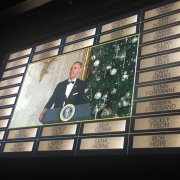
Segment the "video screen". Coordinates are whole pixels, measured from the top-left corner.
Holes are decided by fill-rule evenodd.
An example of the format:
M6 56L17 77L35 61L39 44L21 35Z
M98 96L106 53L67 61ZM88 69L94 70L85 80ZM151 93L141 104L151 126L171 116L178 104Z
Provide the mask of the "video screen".
M134 83L138 41L138 35L136 35L104 44L58 56L29 64L17 102L11 120L9 128L25 127L32 126L42 125L39 119L41 112L45 109L57 108L69 103L71 103L75 105L83 103L90 103L90 115L89 119L99 119L131 116ZM80 69L75 68L74 64L78 65ZM74 84L70 81L75 78ZM75 87L77 91L73 91Z

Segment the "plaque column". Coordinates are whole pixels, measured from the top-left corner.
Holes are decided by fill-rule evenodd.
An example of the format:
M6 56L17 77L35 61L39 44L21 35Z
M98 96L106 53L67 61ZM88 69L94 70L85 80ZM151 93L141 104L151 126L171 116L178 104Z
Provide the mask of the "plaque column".
M139 55L137 65L137 71L135 89L133 114L131 126L131 132L129 148L129 154L148 154L179 153L180 143L179 144L180 136L180 59L180 55L179 51L180 47L179 40L180 42L180 34L179 30L180 26L180 1L169 4L165 3L158 4L156 8L149 7L143 10L141 31L139 51Z

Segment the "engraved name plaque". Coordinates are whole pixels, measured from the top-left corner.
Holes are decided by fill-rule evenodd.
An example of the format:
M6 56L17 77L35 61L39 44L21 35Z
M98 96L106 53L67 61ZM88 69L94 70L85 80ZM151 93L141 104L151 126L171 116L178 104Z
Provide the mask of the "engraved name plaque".
M10 97L12 98L0 99L0 106L13 105L16 99L16 97Z
M0 120L0 128L4 128L7 127L9 119L2 119L4 120Z
M25 72L26 67L23 67L19 68L7 71L4 72L2 78L8 77L16 75L21 74Z
M7 69L18 66L23 65L28 63L29 57L28 57L26 58L25 58L11 62L7 63L5 70L6 69Z
M3 152L31 152L33 147L34 142L18 142L14 143L7 143L6 142L5 147Z
M143 118L135 119L135 123L134 130L149 130L164 129L169 128L167 129L174 128L180 128L180 115L175 115L177 116L165 116L155 117Z
M20 51L16 53L11 54L9 58L9 60L10 60L23 56L27 55L31 53L32 48L27 49L22 51Z
M146 19L160 15L166 14L166 13L174 11L180 9L180 3L179 1L174 3L173 3L165 5L166 6L162 6L158 8L151 10L150 10L146 12L145 13L145 19Z
M66 140L61 140L45 141L40 141L39 148L38 146L38 151L52 151L67 150L71 150L73 149L74 139L70 139Z
M71 125L66 125L58 126L48 127L44 127L42 133L41 137L48 136L52 136L67 135L72 135L76 133L77 125L78 124L75 124Z
M23 77L21 76L19 77L13 78L6 80L1 81L0 83L0 87L3 87L13 85L20 83L21 83Z
M5 131L0 131L0 140L2 140L4 136Z
M111 40L126 36L131 35L135 33L136 33L136 26L134 26L132 27L116 31L105 35L100 36L99 44L100 43L105 42Z
M0 109L0 117L6 116L10 116L11 112L12 112L12 108L8 108L4 109Z
M138 81L139 83L152 81L163 80L171 78L179 77L180 75L180 70L179 72L180 66L175 66L177 67L165 68L161 69L147 72L139 73L139 81Z
M42 53L35 55L34 55L32 60L33 62L39 60L47 58L54 56L56 56L58 53L59 49L60 48L56 49Z
M167 148L180 147L180 134L162 134L160 135L154 135L138 136L134 136L133 139L133 148Z
M143 41L143 43L151 41L156 40L162 39L167 37L171 37L171 36L180 34L179 28L180 30L180 25L176 26L170 27L163 29L159 30L154 32L143 35L142 43Z
M72 45L65 46L63 50L63 53L69 52L80 49L90 46L92 46L94 42L94 38L87 40L72 44Z
M140 69L152 67L156 66L157 67L159 66L168 64L178 62L180 61L180 52L176 52L174 53L170 53L162 55L156 56L151 58L141 59L140 62Z
M143 97L147 97L161 95L166 95L174 93L178 93L179 92L180 94L180 82L171 82L173 83L169 83L159 84L151 86L139 87L137 92L137 96L138 98Z
M144 23L144 31L147 30L155 28L165 26L163 25L167 25L180 21L180 13L176 13L178 14L175 14L167 16L151 21Z
M172 99L167 99L151 101L143 102L138 102L136 105L136 111L137 115L139 113L144 113L157 112L166 111L166 112L180 109L180 98L174 98Z
M124 145L124 137L103 137L99 138L94 138L82 139L81 141L80 150L89 150L106 149L123 149Z
M0 96L4 96L8 95L17 94L19 90L19 86L11 88L9 88L1 90L0 91Z
M123 19L116 21L113 22L102 26L102 28L101 32L109 31L110 30L125 26L126 25L131 24L137 22L137 17L139 16L135 15L124 19Z
M43 50L57 46L59 46L61 42L61 39L59 39L54 41L53 41L40 45L36 47L35 52L42 51Z
M108 121L104 122L92 123L85 123L84 126L83 130L83 134L98 133L116 132L125 131L126 125L126 120L121 120L119 121Z
M141 55L148 55L146 54L156 53L172 49L177 48L179 48L180 46L180 42L179 44L180 38L178 38L176 39L168 40L154 44L146 46L143 46L141 50Z
M24 129L14 130L10 130L8 137L8 139L12 139L23 138L31 138L36 137L37 129L38 128L33 128L29 129Z
M78 40L82 39L86 37L88 37L94 35L95 35L96 29L97 28L93 28L93 29L88 30L72 35L67 37L66 39L66 43Z

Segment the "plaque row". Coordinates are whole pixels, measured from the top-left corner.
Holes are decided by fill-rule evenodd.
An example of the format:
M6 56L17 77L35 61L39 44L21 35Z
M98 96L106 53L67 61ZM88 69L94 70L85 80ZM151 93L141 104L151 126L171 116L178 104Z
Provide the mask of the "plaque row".
M82 129L81 127L80 134L81 136L85 135L102 134L116 134L123 133L127 132L129 121L129 119L124 119L122 120L101 121L97 122L81 123ZM52 126L42 127L40 131L40 137L42 138L51 137L55 137L74 136L78 136L79 129L80 127L80 123L76 124L69 124L63 123L65 124ZM29 128L23 129L25 128L19 129L10 129L7 138L8 140L13 139L25 139L36 138L38 129L37 127L35 128ZM0 120L0 122L2 121L2 126L4 125L3 120Z
M122 149L124 148L124 137L122 136L120 137L104 137L88 138L84 138L80 140L80 145L79 149L82 150L97 150ZM60 139L57 139L53 140L47 140L39 141L37 151L59 151L70 150L72 151L75 147L75 139L64 139L58 140ZM22 142L18 141L20 142L6 142L4 148L3 152L5 153L10 152L31 152L35 143L35 141Z

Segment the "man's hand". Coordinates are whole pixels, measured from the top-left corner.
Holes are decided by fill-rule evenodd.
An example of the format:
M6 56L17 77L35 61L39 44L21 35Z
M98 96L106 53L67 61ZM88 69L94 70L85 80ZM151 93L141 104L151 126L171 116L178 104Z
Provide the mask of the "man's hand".
M40 113L39 120L41 121L45 112L48 110L46 109L45 109Z

